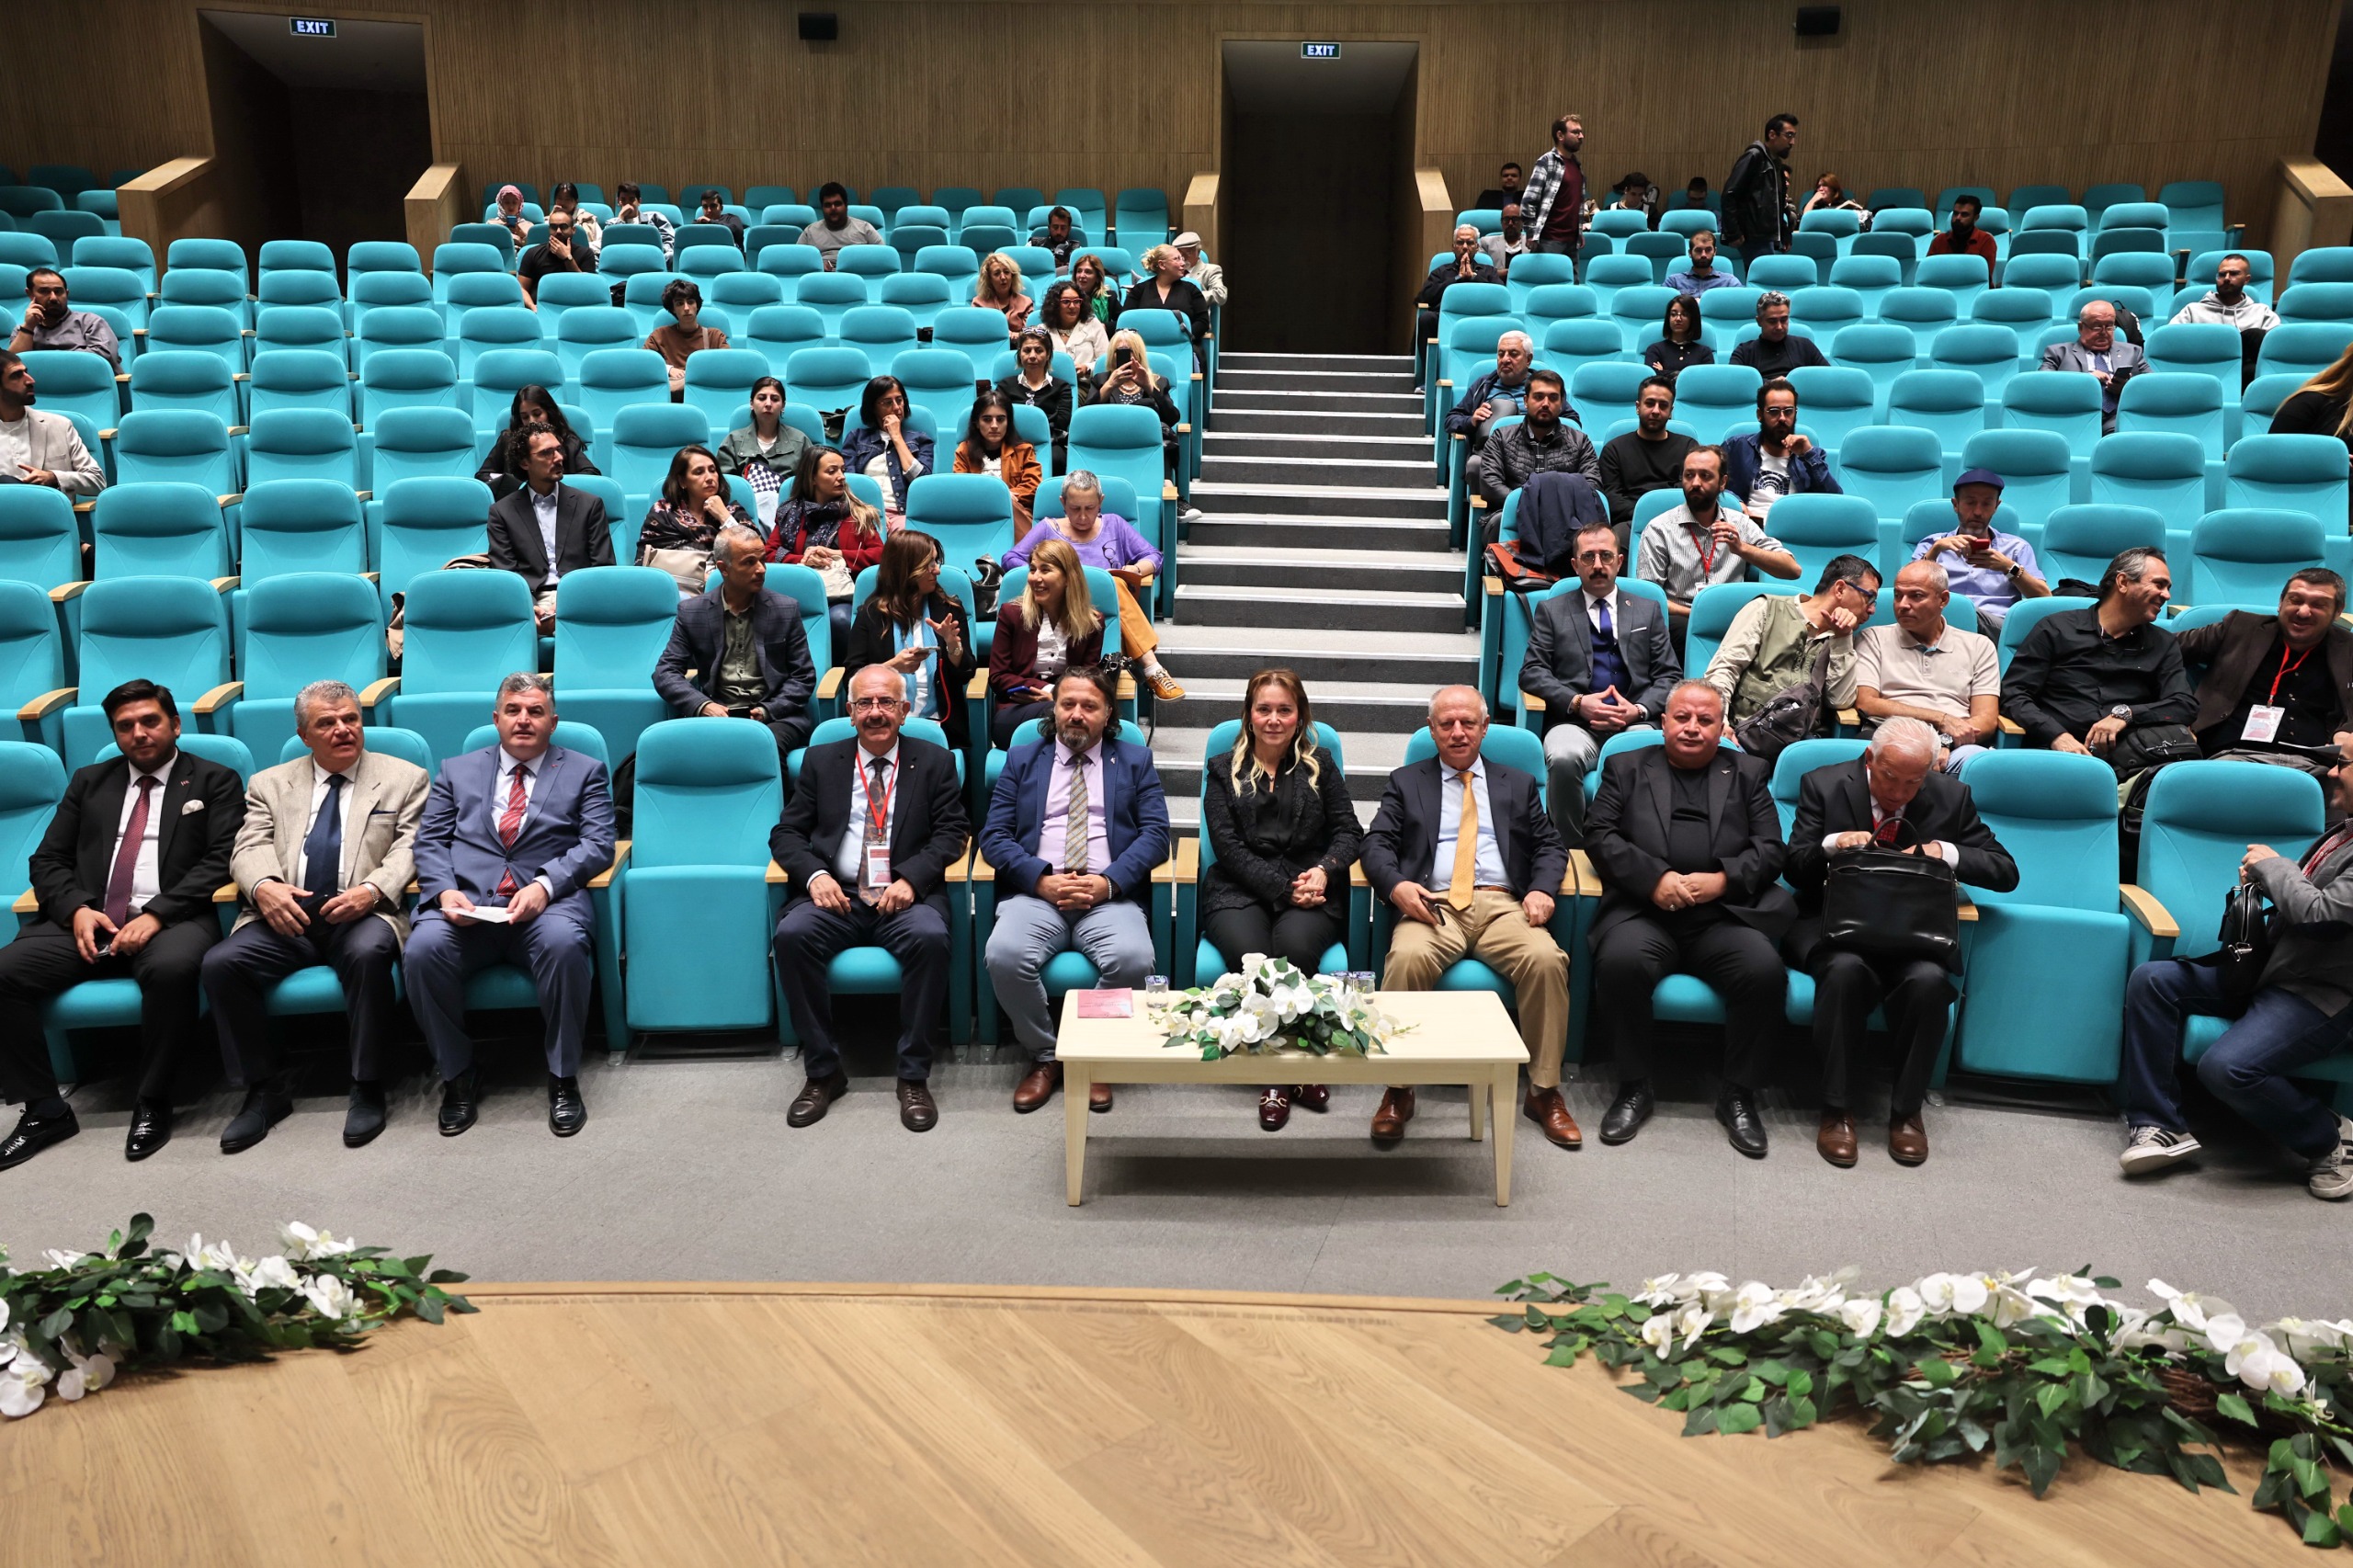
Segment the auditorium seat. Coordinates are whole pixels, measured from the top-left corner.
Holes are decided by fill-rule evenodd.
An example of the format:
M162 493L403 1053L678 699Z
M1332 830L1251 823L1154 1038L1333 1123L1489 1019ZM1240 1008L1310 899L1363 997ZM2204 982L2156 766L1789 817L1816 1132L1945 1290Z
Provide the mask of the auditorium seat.
M1984 431L1987 421L1983 385L1974 374L1961 369L1915 369L1899 374L1888 388L1887 416L1890 426L1910 426L1933 432L1944 452L1947 485L1960 473L1960 453L1971 437Z
M661 492L676 452L684 446L709 441L709 412L696 405L664 402L626 405L616 412L609 426L614 465L608 472L622 488L632 514L642 513Z
M2268 433L2244 437L2228 452L2222 502L2230 507L2285 507L2302 511L2318 519L2332 534L2342 532L2347 514L2347 468L2340 441L2331 436Z
M2283 324L2266 335L2259 350L2256 368L2258 375L2292 374L2302 380L2314 376L2333 364L2353 339L2353 329L2334 323L2309 322Z
M817 272L801 276L795 298L798 304L817 310L829 336L838 335L846 312L867 304L869 285L865 278L844 272Z
M349 418L334 411L306 408L276 410L255 417L245 443L246 484L298 478L324 478L364 493L356 433Z
M188 483L160 482L115 486L99 494L91 518L93 575L100 579L139 576L191 577L213 583L233 576L234 553L216 497L202 485Z
M63 710L63 745L68 767L82 767L112 741L100 699L116 687L131 679L149 679L174 689L186 732L212 731L212 704L231 676L229 622L224 592L199 576L107 575L102 574L82 596L76 694Z
M1989 417L1998 410L2005 387L2021 369L2017 335L2009 327L1987 323L1972 323L1949 327L1936 334L1930 344L1930 362L1932 369L1967 372L1978 381L1981 400Z
M2095 502L2117 502L2151 506L2165 517L2169 531L2186 531L2219 495L2219 485L2210 483L2203 451L2196 438L2180 433L2121 432L2102 438L2091 452L2089 499Z
M387 618L418 575L440 571L449 560L487 552L487 518L492 501L488 486L469 475L443 474L401 477L380 491L381 517L371 525L380 589Z
M1907 327L1871 322L1842 327L1828 344L1827 357L1836 365L1868 373L1873 382L1877 403L1882 407L1897 378L1913 370L1917 363L1915 341Z
M2055 591L2063 580L2071 578L2094 585L2100 581L2112 557L2130 547L2167 549L2177 597L2186 597L2193 575L2187 553L2175 549L2164 515L2148 506L2114 503L2088 503L2061 506L2052 511L2034 541L2040 577Z
M2305 378L2299 373L2273 373L2256 376L2247 382L2240 397L2240 437L2268 433L2271 420L2279 403L2298 391Z
M1934 431L1909 426L1880 426L1852 430L1836 453L1835 467L1845 494L1869 498L1881 518L1900 519L1914 503L1948 496L1942 441Z
M2050 431L2026 428L1988 429L1970 437L1961 451L1960 471L1988 467L2003 477L2002 505L2016 514L2026 536L2031 540L2051 513L2075 500L2075 482L2070 453L2063 438Z
M652 687L650 676L669 639L678 602L675 578L657 569L626 565L568 574L558 583L553 668L561 687L563 713L597 730L615 767L634 755L642 732L668 716L666 704ZM623 526L619 518L612 520L618 534Z
M880 305L865 305L846 310L834 331L842 347L864 354L870 376L883 375L897 355L918 347L915 318L904 309Z
M363 693L385 675L387 653L382 617L376 587L363 577L336 572L304 572L276 574L241 588L237 662L240 691L228 714L228 729L258 757L275 757L296 734L294 699L303 687L315 680L340 679ZM369 731L369 744L376 745L378 731Z
M426 738L437 763L461 750L464 737L494 706L495 687L506 673L538 667L538 640L529 587L518 574L492 571L420 571L407 584L402 672L392 688L375 704L385 722L415 731Z

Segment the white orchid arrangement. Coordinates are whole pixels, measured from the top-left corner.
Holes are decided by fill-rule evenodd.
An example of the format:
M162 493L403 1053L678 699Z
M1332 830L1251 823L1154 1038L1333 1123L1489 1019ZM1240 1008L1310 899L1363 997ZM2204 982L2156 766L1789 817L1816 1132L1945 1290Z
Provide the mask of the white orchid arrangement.
M430 1257L400 1258L294 1221L281 1228L278 1252L254 1260L223 1241L193 1235L184 1252L149 1250L152 1217L140 1213L98 1253L48 1252L42 1271L12 1272L0 1247L0 1417L32 1415L52 1395L69 1403L107 1388L120 1371L192 1358L227 1361L262 1359L277 1350L308 1347L354 1348L368 1330L406 1314L440 1324L447 1312L472 1312L472 1304L440 1287L464 1281L465 1275L430 1267Z
M2310 1546L2336 1547L2353 1540L2353 1500L2336 1504L2329 1467L2353 1471L2353 1321L2283 1319L2255 1329L2226 1301L2149 1281L2154 1310L2112 1298L2119 1282L2089 1273L1936 1273L1881 1292L1857 1289L1859 1270L1850 1267L1782 1290L1711 1272L1665 1275L1627 1294L1538 1273L1499 1288L1523 1310L1489 1320L1508 1331L1550 1333L1548 1365L1570 1366L1586 1354L1636 1379L1626 1392L1686 1415L1685 1434L1791 1431L1849 1410L1869 1415L1897 1462L1946 1462L1993 1451L1997 1470L2018 1465L2041 1497L2071 1446L2111 1466L2234 1491L2215 1452L2225 1440L2267 1444L2255 1507L2279 1512Z
M1243 1052L1261 1053L1293 1048L1318 1055L1339 1053L1365 1055L1384 1051L1387 1040L1405 1028L1381 1012L1369 993L1360 993L1330 976L1303 974L1287 959L1251 952L1244 956L1239 971L1223 974L1215 984L1172 994L1164 1021L1167 1044L1198 1048L1206 1062Z

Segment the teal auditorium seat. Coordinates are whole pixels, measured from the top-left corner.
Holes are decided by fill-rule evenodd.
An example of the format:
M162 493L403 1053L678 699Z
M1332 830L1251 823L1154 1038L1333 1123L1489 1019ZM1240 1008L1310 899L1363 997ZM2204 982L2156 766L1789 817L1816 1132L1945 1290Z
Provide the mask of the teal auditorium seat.
M228 713L228 730L260 757L275 756L295 735L294 699L305 685L319 679L340 679L362 694L385 676L386 646L377 590L361 576L302 572L273 576L244 590L238 660L241 691Z
M790 355L781 373L790 403L804 404L825 414L856 409L870 373L863 350L831 346L799 349Z
M263 581L296 573L330 573L357 576L369 569L363 503L356 491L331 479L290 478L266 482L250 487L241 508L240 557L241 597ZM376 590L368 585L371 600Z
M642 335L637 332L634 319L627 310L602 302L572 306L562 312L554 337L554 349L566 381L582 383L587 358L601 351L652 352L642 349Z
M2332 532L2309 513L2296 510L2233 507L2212 511L2200 517L2190 531L2188 561L2175 565L2177 599L2203 606L2217 605L2268 612L2276 608L2290 573L2305 566L2325 566L2342 574L2352 562L2353 541L2340 527Z
M1811 492L1784 496L1775 504L1769 517L1770 531L1797 560L1801 570L1791 586L1809 593L1833 559L1846 552L1859 555L1878 569L1882 538L1875 503L1867 497L1826 492ZM1892 602L1893 581L1882 585L1881 603Z
M2227 439L2226 415L2235 410L2218 381L2202 373L2153 371L2132 377L2125 385L2119 398L2117 433L2167 432L2187 435L2197 442L2205 462L2210 481L2220 473Z
M1847 438L1858 429L1873 424L1877 389L1867 371L1834 366L1808 366L1793 369L1788 379L1798 393L1802 420L1834 462Z
M559 711L568 719L587 724L598 733L615 767L634 755L643 731L667 717L667 704L652 689L651 676L674 626L678 601L676 581L666 572L634 565L569 574L557 585L554 664Z
M240 385L229 361L208 352L178 349L158 349L142 355L131 365L129 387L132 413L188 409L214 416L233 430L245 423ZM112 399L84 391L77 399L73 381L44 366L34 366L37 383L52 375L64 384L51 406L97 417L98 408ZM84 373L94 367L104 380L106 393L113 391L113 379L103 360L81 354ZM49 389L42 385L39 392L45 397Z
M152 291L147 277L133 269L95 265L78 265L63 270L74 308L91 310L105 307L121 311L134 328L143 328L147 323ZM121 345L126 355L135 351L136 343Z
M1149 406L1091 404L1074 411L1068 432L1068 465L1073 472L1083 467L1102 476L1123 478L1135 487L1138 509L1137 526L1149 538L1165 538L1162 522L1165 467L1159 417Z
M324 478L361 490L357 436L349 417L333 411L312 408L278 409L255 417L246 442L246 472L248 484L298 478Z
M2114 555L2129 548L2169 548L2169 538L2165 516L2151 508L2126 503L2076 504L2055 508L2048 517L2036 547L2038 565L2046 583L2053 587L2067 577L2097 584ZM2168 560L2177 582L2176 595L2183 594L2192 575L2188 560Z
M60 630L57 610L41 586L0 577L0 703L17 716L17 728L6 733L57 753L63 745L62 709L74 696L67 662L68 645Z
M1763 381L1758 372L1750 367L1723 364L1688 366L1677 379L1675 415L1697 427L1702 443L1720 443L1729 436L1756 424L1757 397Z
M494 708L495 688L506 674L538 668L538 640L529 588L518 575L506 572L426 570L407 584L402 673L397 686L376 705L387 722L424 734L437 761L460 750L462 739Z
M2347 516L2347 466L2339 450L2343 444L2331 435L2266 434L2243 437L2228 453L2223 490L2225 504L2233 507L2287 507L2309 513L2334 532L2341 531L2337 522Z
M1911 426L1935 434L1942 449L1946 481L1949 484L1960 472L1960 454L1969 439L1986 429L1986 409L1982 384L1975 374L1959 369L1934 369L1905 371L1898 375L1887 389L1887 418L1891 427Z
M446 324L439 312L428 303L382 303L368 309L358 321L353 344L355 367L364 374L375 355L392 350L432 351L449 358L453 379L456 360L448 352ZM387 273L386 278L400 279L406 275Z
M1845 494L1868 498L1882 519L1900 519L1914 504L1948 494L1942 442L1934 431L1904 426L1879 426L1858 428L1850 433L1836 453L1836 472Z
M610 475L621 485L632 511L640 510L660 493L676 452L687 445L707 443L710 430L707 411L689 404L665 402L627 405L615 412L610 426L614 461Z
M369 455L372 495L366 507L369 523L369 564L371 571L382 565L381 537L386 493L401 481L416 478L470 478L474 470L477 441L471 420L464 412L449 405L394 408L385 411L362 443Z
M689 357L686 369L683 405L701 411L708 426L707 439L714 449L726 438L733 411L748 403L753 383L768 373L767 358L750 348L707 349Z
M976 396L974 366L969 355L950 347L923 347L899 352L888 365L888 371L901 381L911 407L930 412L943 438L953 440ZM1051 450L1040 449L1041 460L1051 460Z
M1703 585L1694 597L1686 625L1684 668L1692 678L1703 678L1736 614L1752 599L1771 595L1796 596L1810 585L1802 574L1801 578L1744 581ZM1598 786L1598 766L1587 773L1589 795Z
M209 701L230 678L231 657L228 614L224 595L210 583L195 577L136 575L97 581L82 597L77 691L63 713L63 749L69 767L85 766L112 741L100 700L113 687L133 678L150 679L173 689L186 731L212 730Z
M405 477L393 483L382 492L374 554L387 617L418 575L438 573L449 560L487 552L486 519L492 502L489 487L473 477L446 473ZM535 660L506 666L500 674L535 665Z
M2048 430L2000 428L1986 430L1970 437L1962 449L1959 463L1962 472L1984 466L2001 475L2005 483L2000 501L2029 529L2039 528L2052 511L2074 501L2075 483L2071 454L2063 438Z
M2203 452L2195 437L2178 433L2121 432L2102 438L2092 450L2089 497L2093 502L2118 502L2153 507L2165 517L2168 530L2185 531L2209 508L2210 489Z
M290 409L324 410L337 416L347 425L353 423L353 385L348 369L339 353L308 348L278 348L256 356L248 384L247 395L249 416Z
M609 437L620 411L636 404L668 403L667 369L659 353L640 347L594 349L584 356L575 381L578 402L589 414L600 432ZM597 454L597 467L609 472L608 451Z
M193 578L209 584L233 575L234 553L216 496L201 484L181 482L155 482L112 486L98 494L91 514L93 576L101 581L141 576Z

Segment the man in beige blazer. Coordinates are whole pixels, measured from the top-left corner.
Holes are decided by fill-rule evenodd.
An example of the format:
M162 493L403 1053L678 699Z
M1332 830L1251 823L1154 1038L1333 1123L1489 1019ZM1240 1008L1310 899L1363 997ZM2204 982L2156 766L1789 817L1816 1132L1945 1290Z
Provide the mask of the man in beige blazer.
M386 1125L382 1062L394 1008L392 968L407 935L406 903L414 873L413 848L430 780L423 768L366 747L358 697L345 682L319 680L303 688L294 704L298 731L311 756L258 771L249 784L245 817L233 853L231 872L244 905L233 934L208 951L202 971L229 1070L248 1089L243 1107L222 1135L222 1152L236 1153L260 1142L293 1108L279 1059L270 1040L266 1002L273 984L300 970L325 963L334 969L347 1006L353 1081L344 1136L347 1148L365 1145Z
M103 469L80 438L73 421L63 415L33 408L36 383L29 369L17 354L0 347L0 474L12 481L50 486L78 501L95 496L106 484Z

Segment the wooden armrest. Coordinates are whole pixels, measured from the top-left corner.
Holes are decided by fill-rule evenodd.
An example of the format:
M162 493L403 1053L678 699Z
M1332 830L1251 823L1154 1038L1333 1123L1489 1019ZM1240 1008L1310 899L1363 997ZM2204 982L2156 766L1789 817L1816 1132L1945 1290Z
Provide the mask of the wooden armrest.
M241 425L234 425L228 427L227 433L232 436L242 436L250 434L250 429L248 426Z
M218 495L217 500L220 505L224 506L241 502L243 498L243 492Z
M1547 702L1540 696L1523 691L1518 695L1519 705L1524 711L1532 712L1542 712L1547 710Z
M591 879L586 885L592 889L608 888L614 875L621 867L629 854L631 841L627 839L617 841L613 861L609 866Z
M1138 688L1133 676L1123 671L1119 677L1118 699L1124 702L1135 700L1138 695Z
M983 699L988 690L988 672L985 668L976 669L969 681L965 694L967 701L978 702Z
M1483 494L1472 494L1467 497L1469 507L1473 510L1485 510L1487 506Z
M1191 424L1188 421L1180 421L1176 427L1178 433L1182 435L1190 435L1192 428Z
M1467 442L1467 434L1461 432L1454 432L1450 434L1449 439L1454 442Z
M1579 891L1579 885L1574 867L1564 866L1562 881L1556 894L1556 900L1571 898L1576 895Z
M1569 850L1569 870L1575 883L1578 896L1597 897L1602 892L1602 885L1588 853L1581 848Z
M1849 708L1836 710L1836 720L1839 724L1848 727L1859 727L1859 715L1857 710Z
M1978 907L1964 892L1957 894L1957 920L1965 923L1975 923L1980 919Z
M113 427L108 427L98 431L98 437L103 441L110 441L116 438L119 429Z
M943 873L943 881L949 883L964 883L970 880L971 854L965 856L948 867Z
M61 604L79 596L86 590L90 585L87 581L77 581L59 585L49 590L49 596L52 603Z
M242 697L244 682L232 680L211 689L199 696L194 705L194 711L199 715L209 715L233 702Z
M1482 580L1485 596L1492 598L1501 598L1506 591L1501 579L1493 575L1483 575Z
M1175 854L1165 869L1170 872L1165 881L1190 885L1198 883L1199 869L1199 841L1197 836L1177 840ZM1154 881L1164 880L1156 869Z
M2144 927L2153 937L2168 939L2177 938L2180 934L2179 927L2164 905L2154 895L2136 884L2125 883L2120 885L2120 895L2125 913Z
M975 848L967 875L968 881L994 882L994 869L983 854Z
M2006 715L2001 715L1998 719L2000 733L2019 736L2026 734L2023 728Z
M95 506L95 500L83 500L74 504L74 511L77 514L86 514L94 512Z
M788 884L790 881L790 873L772 859L767 867L766 881L768 885L777 886Z
M402 677L395 676L388 676L371 683L359 694L359 701L364 708L371 708L397 690Z
M39 914L39 904L38 896L28 888L14 901L13 913L20 916Z
M1370 889L1371 885L1360 864L1352 864L1349 869L1349 885L1352 889L1358 888Z
M56 688L37 697L20 708L17 716L20 722L34 722L74 701L78 687Z
M824 699L834 699L840 695L846 672L842 666L835 665L827 669L820 678L815 689L815 697Z
M1439 390L1450 391L1455 384L1449 379L1440 378L1437 383Z
M241 576L233 574L211 579L211 583L216 592L226 593L237 589L241 585Z
M1165 501L1173 502L1179 499L1178 494L1173 482L1165 481L1161 498Z
M381 573L371 571L357 574L372 585L378 585L381 581Z
M217 888L212 897L212 903L217 905L233 904L239 902L240 894L238 886L233 881Z

